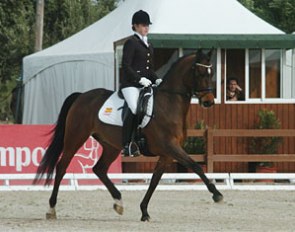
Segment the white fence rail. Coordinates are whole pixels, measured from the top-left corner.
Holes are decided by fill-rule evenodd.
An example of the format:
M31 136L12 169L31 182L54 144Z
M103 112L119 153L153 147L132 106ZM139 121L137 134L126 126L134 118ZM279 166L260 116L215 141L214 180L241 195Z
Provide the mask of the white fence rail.
M295 190L295 173L277 173L273 174L267 173L263 174L251 173L207 173L206 176L214 182L220 190ZM192 173L165 173L156 189L158 190L205 190L206 186L201 182L199 177ZM19 190L27 190L31 191L38 190L52 190L52 186L46 187L39 185L32 185L31 183L35 176L34 174L0 174L0 191ZM121 173L119 174L107 174L110 178L117 181L116 185L119 190L147 190L152 174L150 173ZM79 181L92 180L98 180L95 174L66 174L64 178L68 183L60 186L60 190L89 190L106 189L103 184L80 184ZM256 182L258 180L266 180L264 179L277 180L274 183ZM22 183L15 184L14 181L29 181L29 184L20 184Z

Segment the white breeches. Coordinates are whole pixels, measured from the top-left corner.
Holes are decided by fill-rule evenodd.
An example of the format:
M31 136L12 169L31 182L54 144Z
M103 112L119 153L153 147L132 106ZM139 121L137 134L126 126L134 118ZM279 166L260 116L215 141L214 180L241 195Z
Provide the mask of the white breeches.
M140 89L135 87L127 87L122 89L122 93L128 105L128 106L134 115L136 114L138 98L139 98Z

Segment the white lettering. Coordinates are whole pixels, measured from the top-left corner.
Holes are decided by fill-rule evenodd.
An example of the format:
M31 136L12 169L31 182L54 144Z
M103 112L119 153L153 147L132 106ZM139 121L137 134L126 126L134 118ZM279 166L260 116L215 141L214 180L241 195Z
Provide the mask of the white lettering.
M0 147L0 167L8 167L6 166L15 167L15 172L21 172L23 169L23 167L28 167L31 165L38 167L40 162L46 151L46 149L41 147L38 147L34 148L32 152L31 152L30 148L26 147Z
M3 148L5 147L0 147L0 166L7 166L7 159L6 155L8 151L9 156L8 157L9 162L9 166L15 166L15 162L14 158L15 154L14 149L11 147Z
M24 167L29 166L30 162L30 149L27 147L17 147L16 150L16 171L22 171L22 167Z
M39 166L39 161L41 161L41 160L44 155L46 151L47 150L41 147L38 147L34 149L32 153L32 162L35 166ZM39 152L39 157L38 154L38 150Z

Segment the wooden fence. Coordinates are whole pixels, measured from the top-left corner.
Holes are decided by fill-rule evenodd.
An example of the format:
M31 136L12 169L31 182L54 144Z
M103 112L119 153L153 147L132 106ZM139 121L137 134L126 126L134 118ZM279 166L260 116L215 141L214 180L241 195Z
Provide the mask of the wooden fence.
M295 137L295 129L210 129L210 128L206 130L187 129L187 136L196 137L205 137L207 142L207 151L205 155L199 154L194 154L190 155L195 161L200 162L205 162L207 165L207 173L214 173L214 162L295 162L295 154L214 154L214 138L219 137ZM137 157L122 157L122 162L157 162L158 157L150 157L141 156Z

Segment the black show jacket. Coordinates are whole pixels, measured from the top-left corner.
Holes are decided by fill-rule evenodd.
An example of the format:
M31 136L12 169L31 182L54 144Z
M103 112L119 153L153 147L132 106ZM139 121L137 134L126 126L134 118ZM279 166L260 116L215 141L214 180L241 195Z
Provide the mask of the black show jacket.
M132 86L137 87L141 87L139 81L141 77L145 77L155 84L155 80L158 78L154 71L153 58L154 53L152 45L151 46L150 42L148 47L137 35L132 35L125 43L123 49L123 56L122 61L123 75L120 80L120 88L123 88Z

